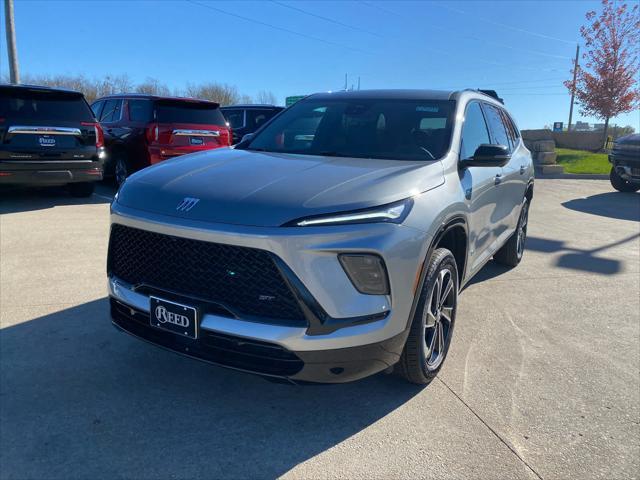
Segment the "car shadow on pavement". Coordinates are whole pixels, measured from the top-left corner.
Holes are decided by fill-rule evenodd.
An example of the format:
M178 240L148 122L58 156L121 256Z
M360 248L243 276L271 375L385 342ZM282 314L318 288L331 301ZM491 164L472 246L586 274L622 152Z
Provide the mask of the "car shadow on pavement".
M393 376L381 374L358 382L340 385L300 386L272 383L258 377L209 365L162 350L117 331L111 325L107 299L99 299L0 330L1 398L0 436L3 478L248 478L273 478L349 438L401 406L423 389Z
M48 209L58 206L73 205L110 203L110 196L104 195L97 189L96 194L83 198L72 197L65 186L53 187L34 187L36 188L2 186L0 189L0 214L5 214Z
M499 276L512 270L512 268L498 263L492 260L491 260L478 271L472 278L464 287L465 289L472 285L486 281Z
M621 220L640 221L640 194L633 193L607 192L583 198L572 199L561 204L566 208L572 210Z
M614 242L591 249L581 249L569 246L563 241L554 240L537 237L528 237L526 241L526 249L546 253L554 253L563 252L556 261L556 266L564 268L607 275L612 275L620 272L622 264L619 260L597 256L595 255L606 250L632 241L640 236L640 233L638 233Z

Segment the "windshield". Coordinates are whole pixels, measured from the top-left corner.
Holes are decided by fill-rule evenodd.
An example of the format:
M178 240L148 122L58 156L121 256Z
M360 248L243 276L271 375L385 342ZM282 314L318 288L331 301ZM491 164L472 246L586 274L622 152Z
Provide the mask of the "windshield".
M341 98L309 99L295 104L275 119L256 135L245 148L251 150L312 155L409 160L434 160L442 157L449 149L454 101Z

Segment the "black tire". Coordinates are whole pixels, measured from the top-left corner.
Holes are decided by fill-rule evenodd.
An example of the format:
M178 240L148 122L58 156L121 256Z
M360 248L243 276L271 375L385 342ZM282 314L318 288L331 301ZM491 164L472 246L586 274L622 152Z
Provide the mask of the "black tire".
M493 257L496 262L510 267L514 267L518 265L523 257L526 240L528 219L529 203L525 197L522 204L521 211L516 230L506 243L495 253Z
M114 160L114 179L117 186L119 187L126 179L132 172L128 161L123 155L119 154Z
M448 351L453 333L457 305L458 285L458 272L455 258L449 250L442 248L438 248L433 252L427 266L427 272L414 315L407 340L399 362L395 369L398 374L410 382L423 385L429 384L437 375L443 364ZM449 291L449 281L451 286Z
M614 189L620 192L635 192L640 190L640 186L629 182L624 179L616 172L615 168L612 168L610 172L610 182Z
M76 197L88 197L92 195L95 189L95 182L83 182L81 183L73 183L68 185L69 192L71 196Z

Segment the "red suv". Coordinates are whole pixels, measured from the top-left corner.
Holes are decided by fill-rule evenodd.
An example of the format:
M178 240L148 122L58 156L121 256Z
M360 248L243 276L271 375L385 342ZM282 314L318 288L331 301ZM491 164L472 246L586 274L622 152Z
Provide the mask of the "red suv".
M117 183L121 184L130 174L145 167L179 155L231 145L231 132L219 108L219 103L187 98L164 97L142 94L125 94L104 97L97 100L92 104L92 108L104 131L107 154L105 165L105 174L114 176Z

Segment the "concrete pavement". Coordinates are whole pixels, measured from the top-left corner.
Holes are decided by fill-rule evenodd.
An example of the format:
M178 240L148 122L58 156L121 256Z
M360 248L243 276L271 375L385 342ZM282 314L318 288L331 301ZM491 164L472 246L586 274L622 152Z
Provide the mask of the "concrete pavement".
M183 358L121 334L111 327L105 297L105 258L107 243L109 190L103 187L90 201L73 200L58 190L0 192L0 478L9 478L363 478L638 478L640 461L640 195L615 193L605 180L537 180L530 220L528 250L520 266L510 271L490 263L462 293L452 347L440 378L424 389L383 374L353 384L304 387L282 385Z

